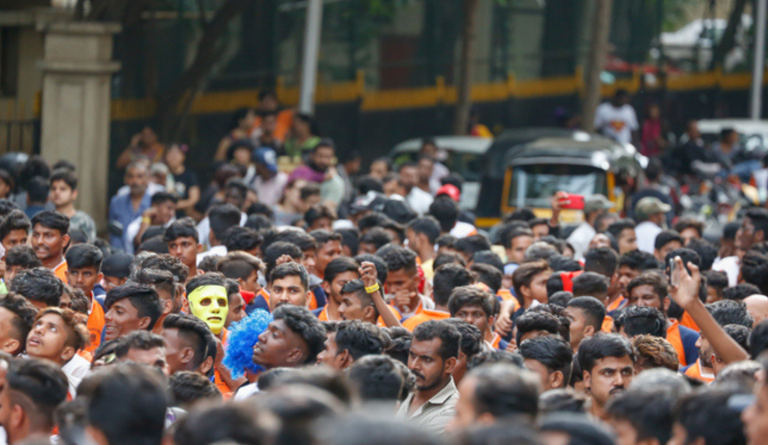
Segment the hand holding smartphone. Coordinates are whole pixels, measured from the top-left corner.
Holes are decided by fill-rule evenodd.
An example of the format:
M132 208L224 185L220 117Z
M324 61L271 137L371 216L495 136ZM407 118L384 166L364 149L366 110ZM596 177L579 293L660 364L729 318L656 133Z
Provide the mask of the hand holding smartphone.
M565 193L560 196L560 208L565 209L584 210L584 195L572 194Z
M676 287L679 285L679 275L676 264L675 259L672 257L669 261L669 279L671 286Z

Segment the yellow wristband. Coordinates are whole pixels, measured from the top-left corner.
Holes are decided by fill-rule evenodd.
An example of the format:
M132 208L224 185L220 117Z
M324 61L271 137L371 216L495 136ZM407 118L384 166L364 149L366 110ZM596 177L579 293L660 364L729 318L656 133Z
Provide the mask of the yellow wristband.
M142 220L142 222L147 224L151 224L151 218L149 217L143 217Z
M376 292L380 290L380 287L378 283L377 283L373 285L365 288L366 293L371 294Z

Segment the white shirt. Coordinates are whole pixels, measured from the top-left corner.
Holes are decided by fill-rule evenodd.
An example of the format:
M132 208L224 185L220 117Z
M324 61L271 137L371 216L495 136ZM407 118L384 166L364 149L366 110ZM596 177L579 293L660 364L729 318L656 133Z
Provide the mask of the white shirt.
M650 221L644 221L636 226L635 230L638 248L641 251L653 254L655 249L655 240L657 236L663 230L657 225Z
M264 180L261 176L255 176L253 183L253 187L257 194L260 202L271 207L275 206L283 195L284 190L287 184L289 177L285 172L278 172L275 176L268 180Z
M239 401L247 399L253 396L259 392L259 390L257 382L253 382L243 386L238 389L233 396L232 400Z
M429 208L434 199L429 193L414 186L405 198L406 201L409 207L421 217L429 212Z
M457 221L456 225L453 227L449 233L452 236L458 239L464 238L468 236L475 235L478 233L476 228L471 224L461 221Z
M585 221L580 224L566 240L575 248L574 259L578 261L582 260L589 247L589 244L596 234L595 229L590 224Z
M155 183L150 181L147 189L149 196L153 196L156 192L166 191L166 187ZM127 184L118 189L117 195L124 195L130 193L130 188Z
M629 104L616 108L611 102L606 102L598 106L596 110L594 125L597 130L617 141L621 143L632 143L632 131L639 130L639 125L636 113L633 107Z
M210 228L210 221L207 215L196 227L198 233L199 239L199 243L208 249L210 246L209 238ZM246 214L241 212L240 226L244 225L248 218Z
M222 256L226 256L228 252L227 247L222 245L212 247L205 252L198 254L196 258L197 265L199 265L201 261L205 258L209 256L213 256L217 255Z
M69 392L73 400L76 396L76 390L82 380L90 373L91 363L86 359L77 354L75 354L72 359L61 368L64 373L67 377L69 386Z
M724 258L716 258L712 266L712 270L725 272L728 278L728 287L735 287L738 283L738 277L740 269L740 264L738 256L729 256Z
M141 224L143 216L139 216L132 221L128 226L125 231L124 237L124 241L125 249L126 253L133 255L134 253L134 241L139 231ZM167 223L162 226L166 228L176 220L174 215Z

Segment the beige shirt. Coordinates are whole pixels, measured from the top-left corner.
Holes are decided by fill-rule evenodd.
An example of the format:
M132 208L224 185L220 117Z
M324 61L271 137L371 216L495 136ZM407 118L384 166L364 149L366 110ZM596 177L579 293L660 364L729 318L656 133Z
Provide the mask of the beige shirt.
M398 417L406 418L433 433L443 435L448 424L455 415L455 406L459 398L459 394L452 377L450 382L439 392L428 401L409 415L410 406L414 397L414 393L410 394L401 405L397 413Z

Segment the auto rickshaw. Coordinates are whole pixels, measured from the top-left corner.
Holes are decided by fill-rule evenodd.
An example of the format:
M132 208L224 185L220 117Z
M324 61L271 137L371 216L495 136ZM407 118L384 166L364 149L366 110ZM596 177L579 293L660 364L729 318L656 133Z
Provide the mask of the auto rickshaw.
M617 204L617 209L621 209L620 198L616 192L616 175L621 170L629 171L636 175L648 161L630 144L623 145L604 137L581 132L570 137L546 137L518 145L508 150L503 160L503 182L499 190L488 194L499 196L494 203L499 212L492 216L486 214L478 215L478 227L489 227L498 222L501 216L522 207L531 208L538 217L551 218L551 197L558 191L584 195L602 194ZM577 223L583 219L583 212L579 210L562 210L560 220L564 223ZM488 202L484 194L485 188L481 191L480 202Z

